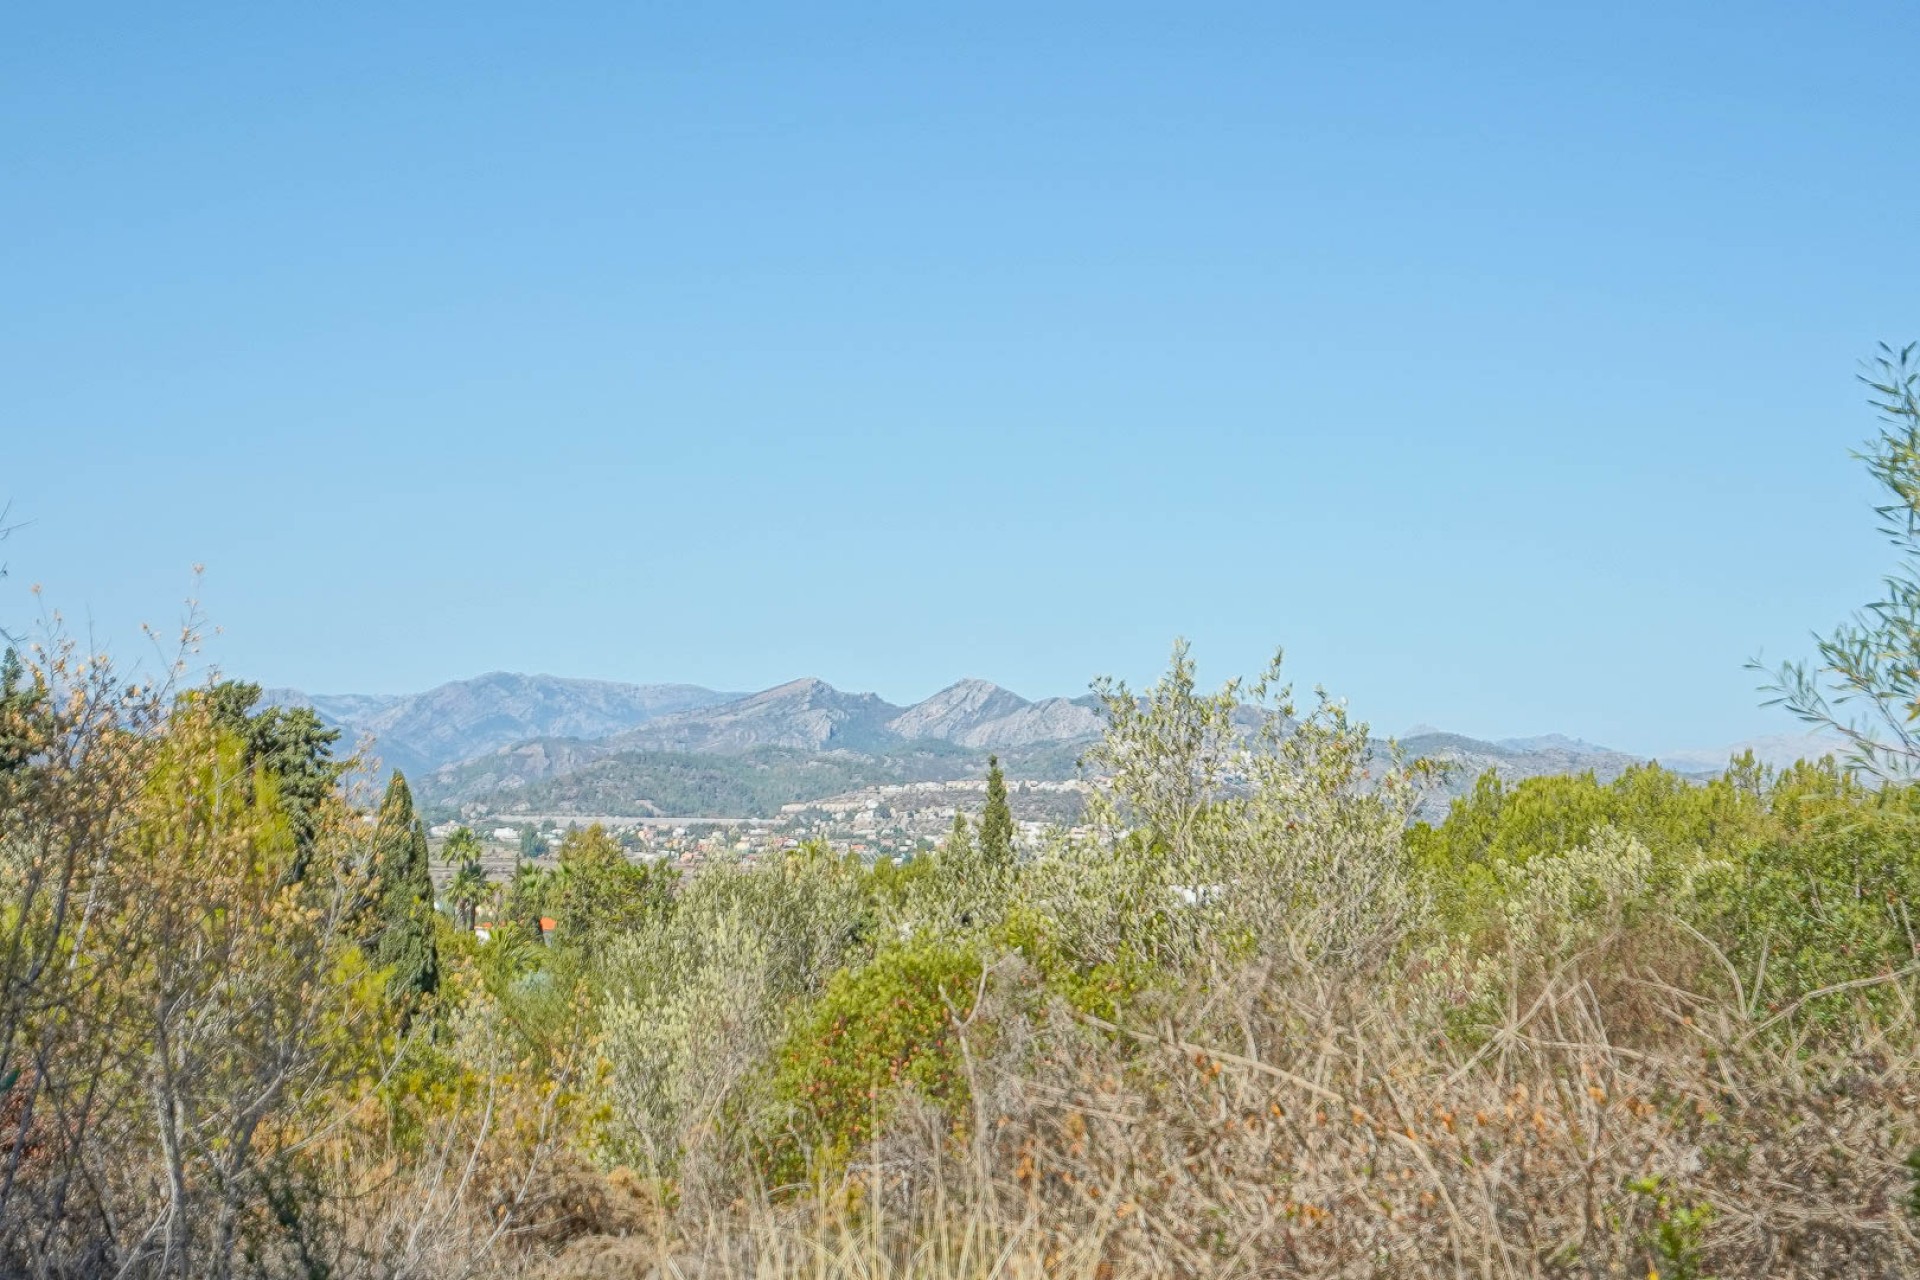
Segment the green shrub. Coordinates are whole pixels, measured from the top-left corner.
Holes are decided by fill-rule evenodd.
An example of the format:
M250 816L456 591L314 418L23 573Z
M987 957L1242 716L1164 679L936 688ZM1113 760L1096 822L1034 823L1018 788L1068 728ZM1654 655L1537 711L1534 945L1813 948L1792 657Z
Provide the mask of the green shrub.
M751 868L714 867L691 879L664 916L615 942L602 960L605 995L600 1013L609 1072L611 1155L652 1176L670 1177L722 1187L731 1175L736 1125L763 1110L768 1060L797 1013L820 994L835 973L865 956L868 906L859 868L825 850L807 847L784 859Z
M1707 868L1699 881L1697 926L1721 946L1741 982L1749 1011L1765 1015L1828 986L1893 974L1920 959L1913 904L1920 901L1920 789L1899 786L1809 819L1791 836L1757 846ZM1821 1021L1841 1017L1855 1000L1882 1001L1898 998L1891 984L1819 999L1804 1012Z
M884 947L866 967L836 973L812 1008L793 1025L777 1052L773 1091L786 1127L770 1144L770 1173L779 1182L797 1181L807 1171L837 1168L876 1131L896 1090L906 1088L943 1107L958 1123L969 1096L956 1044L956 1021L971 1014L982 973L982 958L976 947L925 936Z
M993 934L996 945L1019 956L1031 965L1045 987L1082 1013L1113 1021L1140 995L1168 979L1167 971L1155 963L1148 951L1124 941L1104 960L1094 963L1078 963L1063 951L1041 915L1023 904L1016 904Z
M1510 870L1539 858L1561 855L1588 843L1600 828L1610 827L1644 846L1652 858L1649 874L1657 881L1675 879L1700 860L1751 847L1777 830L1758 768L1749 759L1702 786L1653 764L1631 768L1610 783L1602 784L1590 774L1528 778L1508 785L1490 771L1479 778L1472 792L1453 801L1447 819L1436 827L1416 823L1407 836L1411 858L1447 932L1471 934L1502 924L1504 889L1514 883Z

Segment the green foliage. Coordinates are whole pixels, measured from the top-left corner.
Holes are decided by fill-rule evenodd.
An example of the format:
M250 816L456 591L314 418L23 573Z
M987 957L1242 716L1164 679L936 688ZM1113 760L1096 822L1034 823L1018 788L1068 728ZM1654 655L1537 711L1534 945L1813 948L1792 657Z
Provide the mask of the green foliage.
M1693 936L1750 1017L1794 1007L1802 1024L1843 1020L1852 1001L1895 1002L1903 997L1892 983L1839 992L1801 1007L1794 1003L1826 987L1896 974L1920 958L1920 937L1909 904L1920 900L1920 786L1865 788L1829 760L1770 773L1747 758L1736 760L1722 777L1698 784L1651 765L1630 770L1609 785L1587 776L1528 779L1510 786L1488 773L1438 827L1415 825L1408 838L1413 859L1443 927L1475 954L1513 945L1536 954L1594 936L1601 918L1608 929L1636 928L1623 911L1670 918Z
M457 867L478 864L483 856L484 850L481 839L467 826L459 826L450 832L443 843L441 852L442 860Z
M243 743L247 768L272 778L299 848L310 849L316 836L315 821L347 767L330 755L340 736L339 731L325 727L311 708L269 707L253 712L261 693L259 685L228 680L194 696L205 699L216 724L238 736Z
M37 678L29 679L15 649L9 646L0 657L0 778L21 770L28 762L36 738L32 724L46 697L45 683Z
M556 922L556 943L591 955L615 940L644 929L668 912L677 874L669 867L631 862L615 839L598 823L585 829L568 831L557 851L558 864L544 901Z
M1655 1216L1654 1224L1644 1240L1654 1260L1648 1274L1659 1280L1714 1280L1702 1268L1705 1232L1714 1217L1711 1204L1682 1202L1676 1198L1667 1181L1657 1175L1630 1180L1627 1190L1652 1202Z
M1883 595L1825 637L1816 637L1817 661L1788 662L1771 674L1767 688L1774 700L1808 722L1840 733L1850 742L1852 761L1865 770L1887 777L1908 777L1920 771L1920 567L1920 378L1919 343L1895 349L1883 343L1869 373L1861 375L1883 424L1876 438L1859 455L1884 496L1876 510L1883 534L1896 550L1899 567L1883 580Z
M867 871L866 892L875 914L877 927L880 921L900 921L931 893L938 860L931 856L917 856L898 862L888 858L877 859ZM956 814L956 822L964 826L964 819Z
M456 867L455 874L447 888L446 897L454 912L457 923L466 931L475 927L478 905L488 896L489 885L481 864L482 848L480 841L469 828L462 826L450 833L442 848L442 859Z
M391 777L376 819L373 852L373 867L375 884L374 927L368 954L375 966L388 971L390 993L403 1007L410 1008L436 991L439 977L433 918L433 894L425 824L416 816L410 790L404 777L397 769Z
M1920 1146L1907 1153L1904 1165L1912 1184L1904 1201L1907 1213L1920 1220Z
M955 1043L956 1025L970 1017L982 971L982 956L974 946L925 936L883 947L866 966L835 972L819 999L792 1026L776 1051L773 1090L787 1129L772 1141L771 1167L776 1181L797 1181L809 1167L816 1173L839 1168L860 1145L878 1131L898 1090L909 1089L942 1107L956 1125L966 1113L967 1082Z
M1282 953L1359 966L1379 961L1419 906L1408 880L1401 837L1415 797L1415 775L1396 758L1377 762L1365 725L1350 719L1343 705L1320 693L1312 710L1302 714L1280 677L1280 658L1255 682L1230 681L1212 694L1199 693L1185 643L1176 645L1168 675L1140 697L1121 685L1097 685L1108 715L1109 731L1085 756L1100 781L1087 810L1095 839L1058 843L1034 865L1027 888L1063 953L1090 969L1141 954L1177 970L1212 954Z
M1509 785L1491 771L1479 777L1471 793L1454 799L1447 818L1438 827L1415 823L1406 836L1411 861L1434 902L1440 922L1451 931L1470 933L1498 923L1502 897L1502 868L1521 866L1536 858L1563 854L1587 843L1599 829L1611 828L1647 847L1657 876L1671 877L1687 864L1716 852L1743 846L1770 829L1766 798L1756 791L1748 763L1702 786L1653 764L1630 768L1611 784L1601 784L1590 774L1528 778Z
M795 1010L820 991L837 968L864 960L874 909L864 868L821 847L809 846L766 866L713 868L690 880L667 912L614 942L605 952L602 1020L609 1063L609 1145L616 1156L653 1174L678 1174L683 1184L698 1183L733 1140L733 1128L715 1129L719 1116L743 1117L758 1109L765 1065Z
M174 699L118 683L107 660L55 644L31 673L0 662L0 691L56 690L4 725L23 745L0 797L0 910L10 942L0 957L0 1082L13 1142L0 1202L0 1272L11 1274L286 1274L283 1262L309 1219L337 1220L336 1201L310 1194L304 1214L279 1217L262 1212L277 1188L300 1183L305 1157L329 1117L352 1107L358 1082L377 1073L395 1014L357 944L370 832L326 794L311 829L321 838L301 845L278 770L260 765L258 745L218 710L213 689Z
M1696 888L1698 927L1718 944L1730 962L1749 1010L1756 1014L1777 1010L1826 987L1910 969L1920 957L1920 923L1913 918L1914 904L1920 903L1920 784L1853 794L1852 801L1811 815L1797 813L1798 823L1753 844L1728 850L1705 867ZM1892 985L1814 1002L1804 1013L1819 1022L1841 1018L1854 1000L1886 1002L1902 998ZM1804 792L1786 792L1804 805ZM1803 774L1789 778L1789 785L1805 780Z
M980 821L978 851L982 872L997 878L1003 878L1011 871L1014 860L1013 836L1014 828L1004 775L997 756L990 756L985 803Z
M963 813L956 811L948 837L928 860L930 871L918 886L922 890L903 903L894 919L909 932L925 926L960 932L989 929L1003 916L1014 881L1010 845L1003 856L990 855L987 845L989 833L984 815L977 834ZM1010 817L1002 816L1006 824L1000 834L1010 837ZM990 783L989 810L994 805ZM1000 796L1004 805L1004 782Z
M998 950L1018 955L1035 969L1046 989L1062 997L1076 1011L1109 1020L1118 1017L1169 976L1154 958L1152 946L1144 940L1124 939L1107 959L1091 964L1076 962L1062 947L1043 914L1026 903L1016 901L991 936L991 944Z

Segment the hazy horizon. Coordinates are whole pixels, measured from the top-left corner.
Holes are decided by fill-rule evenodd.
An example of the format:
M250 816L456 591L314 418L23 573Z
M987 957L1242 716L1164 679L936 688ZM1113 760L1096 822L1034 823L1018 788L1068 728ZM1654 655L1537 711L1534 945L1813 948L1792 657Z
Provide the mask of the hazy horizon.
M1406 738L1429 732L1454 734L1495 743L1561 736L1594 746L1645 756L1709 753L1741 742L1826 737L1804 723L1781 714L1777 727L1737 737L1696 741L1680 739L1648 743L1601 742L1566 726L1476 731L1418 720L1383 719L1346 700L1357 718L1367 721L1376 737ZM743 698L804 679L825 678L805 673L751 688L728 685L708 685L668 678L631 680L549 671L509 671L497 668L448 679L415 689L319 689L266 680L235 671L223 673L252 679L269 690L289 690L314 698L367 697L399 699L500 674L538 678L591 681L630 685L688 685ZM967 673L921 691L896 694L830 679L825 681L844 694L875 694L895 706L910 707L965 680L984 680L1034 702L1053 697L1079 698L1089 693L1091 683L1076 690L1037 690L1016 688L986 676ZM1311 687L1296 681L1296 701L1311 700ZM1135 686L1143 689L1150 679Z

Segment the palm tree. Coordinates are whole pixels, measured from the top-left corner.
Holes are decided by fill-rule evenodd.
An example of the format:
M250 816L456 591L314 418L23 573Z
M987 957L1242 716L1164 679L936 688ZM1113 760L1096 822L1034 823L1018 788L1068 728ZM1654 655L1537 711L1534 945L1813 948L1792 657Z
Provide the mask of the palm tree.
M477 906L488 896L490 886L484 871L478 862L470 860L461 865L448 887L448 899L454 907L457 921L463 929L470 931L475 927Z

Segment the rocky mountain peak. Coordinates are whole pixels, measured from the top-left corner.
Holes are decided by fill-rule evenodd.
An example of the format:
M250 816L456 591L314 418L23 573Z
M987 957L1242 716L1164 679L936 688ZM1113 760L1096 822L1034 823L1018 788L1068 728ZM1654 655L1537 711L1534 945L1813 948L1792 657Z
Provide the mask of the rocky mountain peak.
M984 725L1013 714L1030 705L1025 699L988 681L971 678L956 682L912 707L888 723L889 730L906 739L938 739L955 741Z

